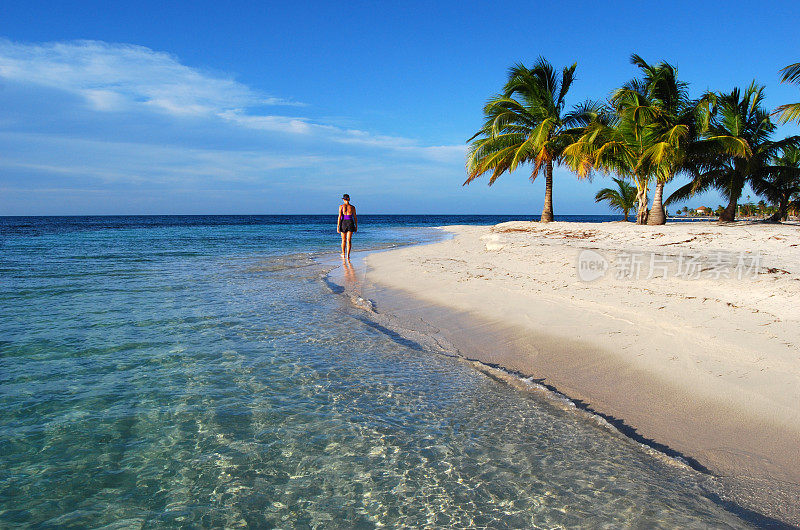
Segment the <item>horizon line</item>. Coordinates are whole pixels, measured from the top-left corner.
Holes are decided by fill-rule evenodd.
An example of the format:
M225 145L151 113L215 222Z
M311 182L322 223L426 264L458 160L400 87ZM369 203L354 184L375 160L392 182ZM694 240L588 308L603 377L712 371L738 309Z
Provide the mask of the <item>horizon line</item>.
M0 218L27 217L167 217L172 216L176 217L183 216L294 216L336 216L336 213L247 213L225 214L214 213L210 214L195 213L191 214L187 213L185 214L0 214ZM532 214L524 213L371 213L360 214L358 215L371 216L486 216L526 216L541 217L541 212ZM556 217L561 216L575 216L579 215L588 216L621 216L622 214L609 213L605 214L575 213L569 213L565 214L555 214Z

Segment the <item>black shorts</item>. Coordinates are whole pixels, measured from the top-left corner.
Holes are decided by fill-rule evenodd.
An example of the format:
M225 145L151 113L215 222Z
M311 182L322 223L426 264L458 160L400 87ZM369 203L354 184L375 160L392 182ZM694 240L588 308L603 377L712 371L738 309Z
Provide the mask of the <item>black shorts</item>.
M340 232L357 232L354 221L351 219L342 219L340 223Z

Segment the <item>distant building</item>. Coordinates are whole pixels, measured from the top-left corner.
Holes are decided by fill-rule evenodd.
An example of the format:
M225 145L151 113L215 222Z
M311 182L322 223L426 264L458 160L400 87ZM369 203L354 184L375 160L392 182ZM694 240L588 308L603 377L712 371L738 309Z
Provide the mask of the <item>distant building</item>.
M709 215L713 212L712 211L709 207L702 206L696 209L696 213L700 215Z

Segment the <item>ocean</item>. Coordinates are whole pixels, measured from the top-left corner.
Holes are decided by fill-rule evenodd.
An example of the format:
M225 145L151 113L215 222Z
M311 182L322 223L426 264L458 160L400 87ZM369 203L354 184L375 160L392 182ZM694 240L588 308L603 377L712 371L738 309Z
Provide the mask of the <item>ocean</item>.
M333 216L150 216L142 217L0 217L0 527L82 527L149 528L210 527L357 528L416 526L517 528L590 527L749 527L753 521L722 497L715 479L628 439L598 419L535 393L521 392L449 356L422 348L371 322L369 312L333 288L328 275L336 266L339 242ZM354 242L356 251L435 241L442 234L430 227L448 224L488 224L537 216L362 216ZM601 221L611 217L583 216L565 220Z

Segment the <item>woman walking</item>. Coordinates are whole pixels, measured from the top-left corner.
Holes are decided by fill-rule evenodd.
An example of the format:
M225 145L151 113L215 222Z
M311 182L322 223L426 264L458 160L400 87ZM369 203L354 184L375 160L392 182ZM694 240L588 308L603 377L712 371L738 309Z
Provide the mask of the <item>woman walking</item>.
M357 221L356 210L354 206L350 204L350 198L348 194L344 194L342 198L344 202L339 207L337 225L337 232L342 236L341 256L347 260L350 260L351 244L352 234L357 231Z

